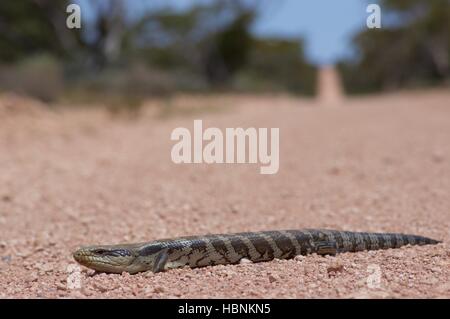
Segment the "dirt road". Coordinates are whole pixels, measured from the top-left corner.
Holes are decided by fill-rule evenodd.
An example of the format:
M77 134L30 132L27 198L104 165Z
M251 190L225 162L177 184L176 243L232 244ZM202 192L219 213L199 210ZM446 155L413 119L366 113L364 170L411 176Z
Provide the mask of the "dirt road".
M0 97L0 297L149 297L153 298L220 297L281 298L450 297L450 94L438 91L422 93L406 93L347 100L341 107L327 108L310 101L285 97L212 97L205 99L178 99L175 111L160 114L151 104L138 119L113 118L101 111L88 109L51 111L29 101L13 97ZM442 240L444 244L382 251L341 254L335 257L308 256L285 261L176 270L157 274L117 275L97 274L77 266L70 255L76 247L87 244L144 241L167 237L211 233L268 230L294 228L325 228L360 231L412 233ZM276 175L259 175L259 164L174 164L169 157L173 143L169 136L175 127L192 128L194 119L202 119L205 127L280 127L280 169ZM183 104L202 107L183 110Z

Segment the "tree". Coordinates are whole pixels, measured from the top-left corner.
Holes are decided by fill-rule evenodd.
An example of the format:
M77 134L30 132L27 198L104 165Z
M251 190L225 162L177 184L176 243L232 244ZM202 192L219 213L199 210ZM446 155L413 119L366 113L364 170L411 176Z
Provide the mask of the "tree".
M221 30L207 38L203 46L207 48L203 54L204 62L204 67L205 73L210 83L214 85L219 85L227 83L235 73L241 69L247 64L249 52L252 46L252 37L249 30L250 25L254 17L253 13L248 11L238 13L234 20Z
M0 1L0 60L8 62L16 61L28 55L35 53L47 52L55 55L63 56L73 48L76 44L76 32L69 31L65 26L65 8L69 2L62 0L57 1L45 0L29 0L25 1Z
M305 61L303 49L303 44L301 39L258 38L254 40L249 54L248 63L243 69L240 76L246 79L246 83L250 82L254 88L264 91L286 91L310 95L314 94L314 88L316 80L316 68Z
M366 92L392 88L422 85L430 85L444 82L450 77L449 59L450 27L450 2L446 0L384 0L381 4L384 9L384 16L393 15L398 23L378 29L367 30L360 33L353 40L359 54L359 58L356 63L346 62L340 63L339 67L343 76L345 86L348 92Z

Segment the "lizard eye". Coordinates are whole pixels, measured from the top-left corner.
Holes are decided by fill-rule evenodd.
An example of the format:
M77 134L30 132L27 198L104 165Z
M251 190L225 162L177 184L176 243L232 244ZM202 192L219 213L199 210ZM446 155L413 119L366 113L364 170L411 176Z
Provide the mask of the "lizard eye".
M105 249L96 249L94 252L97 254L103 255L104 254L107 252Z

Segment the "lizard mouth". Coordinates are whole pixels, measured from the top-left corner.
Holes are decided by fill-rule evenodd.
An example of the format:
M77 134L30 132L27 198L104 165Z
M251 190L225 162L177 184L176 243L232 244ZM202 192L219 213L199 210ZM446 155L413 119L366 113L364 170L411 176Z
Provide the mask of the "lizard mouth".
M125 255L116 253L113 251L108 251L101 249L94 249L87 247L76 250L73 254L73 258L80 264L91 269L102 272L115 273L121 273L127 270L128 266L132 264L135 258L132 254L127 254Z

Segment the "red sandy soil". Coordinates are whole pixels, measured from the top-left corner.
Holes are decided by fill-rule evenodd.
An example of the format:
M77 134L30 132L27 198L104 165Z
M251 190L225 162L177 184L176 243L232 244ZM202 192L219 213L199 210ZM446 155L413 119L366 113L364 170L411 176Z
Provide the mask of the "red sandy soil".
M207 98L180 97L173 103L181 105L167 116L160 116L154 101L143 109L143 116L136 118L113 117L97 108L48 108L33 101L9 95L0 98L0 297L76 298L111 297L190 298L224 297L275 298L357 298L450 297L450 95L447 91L401 93L345 100L340 107L328 108L313 101L288 97L215 96ZM175 236L297 228L327 228L353 231L400 232L417 234L445 241L437 246L406 247L392 250L340 254L335 257L307 256L285 261L176 270L155 274L97 274L81 266L79 274L70 253L80 245L104 243L138 242ZM178 126L192 128L194 119L202 119L205 127L280 127L280 169L277 175L259 175L259 164L239 164L217 165L172 163L170 132ZM215 112L181 111L184 105L200 105ZM68 280L80 283L81 289L68 284Z

